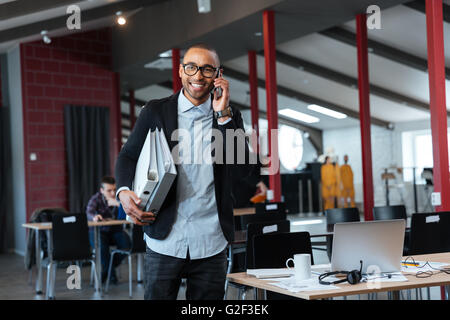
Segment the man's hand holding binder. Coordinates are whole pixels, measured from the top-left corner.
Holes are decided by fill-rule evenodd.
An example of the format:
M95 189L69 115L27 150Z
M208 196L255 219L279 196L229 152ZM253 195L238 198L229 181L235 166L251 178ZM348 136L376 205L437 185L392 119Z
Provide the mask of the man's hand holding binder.
M122 190L118 196L125 212L132 219L135 224L143 226L143 225L147 225L155 220L155 215L151 212L146 212L139 209L139 207L141 200L133 191L129 190Z
M157 130L153 131L149 130L144 144L137 162L133 186L133 191L124 190L119 193L119 198L123 206L124 210L136 224L144 225L153 223L177 174L174 162L169 147L162 130Z

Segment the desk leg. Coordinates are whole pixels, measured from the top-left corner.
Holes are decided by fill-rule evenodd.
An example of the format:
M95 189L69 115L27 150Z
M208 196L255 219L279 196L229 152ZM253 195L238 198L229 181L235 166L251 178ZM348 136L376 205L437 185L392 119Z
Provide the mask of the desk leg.
M228 259L227 258L228 262L227 274L231 273L233 264L233 253L232 244L229 244L228 250L229 248ZM224 298L225 300L227 296L228 286L228 282L229 282L228 278L226 278L225 285L225 293Z
M48 252L47 281L46 295L48 299L54 299L54 292L56 273L56 264L53 264L53 260L52 235L52 230L46 230L47 236L47 248Z
M143 253L138 253L137 256L137 283L142 283L143 281L142 277L143 261Z
M102 289L101 267L101 262L100 241L100 234L99 229L96 225L94 228L94 235L95 255L95 271L97 274L97 278L98 280L95 285L96 286L95 288L97 292L101 293Z
M41 232L37 229L35 232L35 249L36 255L35 253L36 259L37 274L36 285L36 294L40 295L43 293L42 290L42 275L41 254L41 247L40 240L41 242L40 236Z
M264 289L255 288L256 290L256 300L267 300L266 290Z
M392 300L400 300L400 292L398 291L392 291Z

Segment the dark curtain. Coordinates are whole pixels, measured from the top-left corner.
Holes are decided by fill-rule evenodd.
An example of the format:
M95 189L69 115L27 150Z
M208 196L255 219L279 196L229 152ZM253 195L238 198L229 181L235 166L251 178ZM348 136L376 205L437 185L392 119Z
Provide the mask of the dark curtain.
M101 178L106 175L110 175L110 164L109 109L105 107L80 106L66 105L64 108L64 117L65 133L67 165L69 177L69 210L73 213L83 213L91 196L99 190Z
M6 248L6 241L7 229L6 231L7 218L6 216L9 211L6 201L7 201L8 187L10 187L7 180L7 174L9 169L10 172L10 165L8 160L8 156L7 149L9 145L8 139L9 135L8 128L8 116L6 108L0 106L0 252L5 252Z

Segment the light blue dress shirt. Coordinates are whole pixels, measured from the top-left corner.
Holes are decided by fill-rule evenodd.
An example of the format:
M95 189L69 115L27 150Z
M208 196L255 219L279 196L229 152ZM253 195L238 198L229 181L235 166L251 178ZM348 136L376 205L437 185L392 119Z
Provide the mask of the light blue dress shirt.
M186 258L189 249L190 260L206 258L219 253L225 249L228 243L221 228L218 215L214 184L213 167L210 159L207 164L203 160L204 149L211 145L211 133L213 117L213 111L210 99L198 106L194 106L184 95L181 90L178 100L178 128L188 130L191 143L187 146L190 150L190 161L185 161L189 156L189 151L181 148L180 156L182 160L177 169L176 204L177 212L176 219L169 234L165 239L159 240L151 238L145 235L147 246L152 250L158 253L179 258ZM202 161L197 161L195 154L201 155ZM222 126L232 119L227 119ZM182 143L182 137L179 142Z

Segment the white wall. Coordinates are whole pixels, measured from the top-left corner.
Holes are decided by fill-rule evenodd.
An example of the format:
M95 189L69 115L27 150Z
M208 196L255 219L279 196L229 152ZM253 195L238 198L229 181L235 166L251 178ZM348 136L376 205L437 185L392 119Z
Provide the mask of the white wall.
M310 140L306 138L302 137L303 141L303 152L302 159L297 169L301 169L305 167L307 162L312 162L316 160L318 156L316 150ZM244 123L245 130L251 129L251 110L242 110L241 112ZM286 169L280 162L280 173L291 173L294 171ZM304 133L300 130L302 134ZM267 145L267 141L265 144ZM261 127L260 130L261 133Z
M429 120L404 123L396 123L393 131L372 125L371 130L372 156L372 164L374 188L374 200L375 206L382 206L386 205L386 190L384 182L381 178L384 168L391 167L402 167L402 142L401 140L402 132L426 129L430 128ZM347 154L354 173L355 195L355 202L363 203L362 180L361 139L360 126L342 129L328 130L323 131L323 135L324 151L333 148L335 153L338 157L339 164L343 164L343 156ZM394 183L391 179L390 184L396 183L400 185L399 188L390 188L390 205L401 204L405 204L410 215L414 210L413 188L411 183L403 183L402 174L392 169L397 178ZM423 186L418 185L418 212L423 209L426 201L426 197L424 193Z

